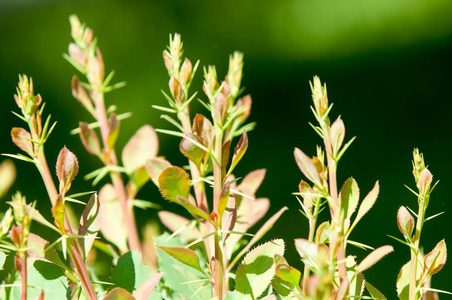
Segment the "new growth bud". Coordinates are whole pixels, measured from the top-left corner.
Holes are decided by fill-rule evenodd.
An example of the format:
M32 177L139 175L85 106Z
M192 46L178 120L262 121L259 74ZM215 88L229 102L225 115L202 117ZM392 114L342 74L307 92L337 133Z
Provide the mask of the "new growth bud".
M311 81L310 83L312 94L312 98L314 103L315 109L319 117L323 118L328 116L326 114L328 110L328 102L326 84L322 85L320 80L318 76L313 77L313 84Z
M29 80L26 75L19 75L19 82L16 95L14 95L15 101L18 106L22 111L23 116L27 119L31 117L35 113L42 102L42 98L39 94L35 96L34 94L33 83L32 79Z

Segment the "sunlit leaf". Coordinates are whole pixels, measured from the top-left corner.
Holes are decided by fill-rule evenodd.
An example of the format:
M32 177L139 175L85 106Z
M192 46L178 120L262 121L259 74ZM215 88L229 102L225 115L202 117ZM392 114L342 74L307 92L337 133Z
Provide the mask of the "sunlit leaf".
M414 218L404 206L401 206L398 211L397 216L397 221L398 227L400 231L406 238L411 239L411 237L414 227Z
M175 166L166 168L162 171L158 179L159 185L160 190L165 199L175 202L179 202L177 200L177 195L187 199L190 191L190 178L187 172L180 168Z
M304 175L312 182L319 187L323 186L322 185L320 181L320 178L316 167L312 161L312 159L310 158L299 149L295 147L294 153L295 159L298 166Z
M286 263L281 263L276 265L275 272L277 276L283 280L288 282L292 284L294 286L298 286L300 282L301 276L301 272Z
M270 283L275 274L273 257L277 254L283 256L285 248L284 241L281 239L277 239L266 243L255 248L246 255L237 270L236 277L236 290L242 300L255 299L261 295Z
M241 159L245 153L248 147L248 137L245 130L244 130L240 139L234 150L234 152L230 168L229 169L228 174L231 174L234 169Z
M343 122L341 118L340 117L331 125L330 130L330 140L334 157L336 157L342 144L344 140L345 134L345 127Z
M80 220L80 225L78 231L79 235L85 236L86 237L78 240L84 252L85 258L88 254L89 250L90 250L99 230L100 230L103 219L102 211L100 203L97 194L91 195L91 197L84 210Z
M178 231L180 236L184 237L187 241L191 241L199 238L202 236L198 228L190 226L191 222L187 219L177 214L167 211L159 211L158 214L161 221L170 231L174 232Z
M129 251L123 255L119 258L116 266L111 273L111 281L118 286L126 290L130 293L132 293L136 290L147 280L151 277L151 273L149 267L145 266L141 261L141 254L136 251Z
M185 198L181 196L177 195L179 196L176 196L176 200L175 202L179 204L185 208L191 215L195 217L196 216L200 217L206 220L207 221L212 222L210 219L209 215L204 211L191 202Z
M219 197L217 210L221 221L222 217L222 216L225 210L229 200L230 190L230 182L228 181L226 181L223 186L222 190Z
M377 181L374 186L373 188L366 196L363 200L358 210L358 212L352 226L351 227L351 231L361 219L372 207L376 201L379 193L379 182Z
M424 268L422 272L421 278L424 278L424 276L431 276L435 274L440 271L443 267L446 261L447 255L447 250L446 246L445 241L444 239L437 244L433 250L426 255L425 254L424 263Z
M241 191L245 194L249 195L249 196L253 197L263 181L266 173L266 169L259 169L251 172L243 178L238 188Z
M107 144L110 149L114 149L115 144L118 136L119 135L120 121L117 115L114 112L110 114L108 121L109 131L110 129L109 134L107 138Z
M358 272L362 272L372 266L385 256L390 253L394 251L393 247L389 245L385 245L387 246L382 246L378 248L373 251L367 256L363 260L358 266L356 271Z
M27 252L31 258L41 260L46 262L53 263L60 267L64 269L68 269L68 267L63 263L54 247L49 248L49 242L37 235L30 233L28 237L27 244L28 249Z
M127 234L126 227L122 224L125 224L124 215L115 190L111 184L107 184L100 190L99 195L99 200L102 207L103 215L108 217L104 218L100 229L104 237L109 241L118 247L121 251L125 251L128 249L127 244Z
M134 296L136 300L147 300L150 296L163 275L163 273L158 273L153 275L145 281L133 292L133 296Z
M119 287L115 287L102 299L105 300L136 300L136 298L129 292L124 289Z
M63 198L62 198L61 194L59 194L52 208L52 213L54 217L55 221L55 225L62 231L65 232L64 225L64 214L65 210Z
M203 144L202 140L195 135L191 133L188 133L187 136L190 139L184 138L183 138L179 146L181 153L190 160L199 168L201 163L203 160L206 152L201 148L199 147L194 143L191 141L193 140L202 145Z
M29 140L31 139L31 135L28 131L23 128L13 127L11 133L13 143L23 151L30 155L30 156L34 156L34 150L33 143Z
M122 154L122 162L128 173L132 172L138 168L145 165L147 160L156 157L158 150L159 143L157 135L154 129L149 125L144 125L133 135L124 148Z
M151 179L157 187L158 185L159 187L158 179L161 173L165 168L170 167L171 167L171 165L168 161L164 159L159 157L155 157L155 158L148 159L145 164L146 171L149 173Z
M70 151L65 147L60 150L57 160L56 169L58 178L60 183L60 193L65 193L70 187L71 183L74 179L78 172L79 167L77 157Z
M365 284L366 288L369 293L373 298L373 299L380 300L385 300L387 299L381 292L368 282L366 280Z
M340 204L341 208L345 213L345 218L350 219L354 211L355 211L359 201L359 188L355 180L351 177L345 182L340 192Z
M186 265L187 265L197 270L203 274L205 274L201 267L200 266L199 259L196 253L192 250L187 248L181 247L175 247L161 246L157 245L155 246L163 250L174 258Z

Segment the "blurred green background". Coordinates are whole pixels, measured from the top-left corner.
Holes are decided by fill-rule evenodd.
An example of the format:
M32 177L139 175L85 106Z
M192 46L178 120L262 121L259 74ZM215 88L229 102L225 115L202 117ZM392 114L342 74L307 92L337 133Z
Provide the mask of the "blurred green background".
M451 245L451 200L446 190L452 186L450 152L452 133L450 126L452 98L449 92L452 81L452 2L448 0L354 0L214 1L196 0L176 1L62 0L58 1L0 0L0 153L17 153L18 149L10 141L11 126L24 126L10 111L18 111L13 98L19 75L23 73L33 77L35 88L47 103L46 110L58 124L46 147L48 162L53 164L60 149L65 145L80 158L80 175L73 185L73 192L93 189L82 177L93 169L100 167L100 163L83 149L78 137L69 135L69 131L77 126L80 120L91 121L88 115L72 97L70 88L71 76L77 72L61 57L71 40L68 16L74 13L94 30L104 57L107 71L116 70L116 81L128 81L126 87L107 95L107 103L117 105L119 112L133 111L133 118L122 122L118 146L124 145L132 134L145 123L158 128L170 128L169 124L159 118L159 112L151 108L151 104L166 105L160 89L167 90L167 73L161 57L170 33L179 32L182 36L186 56L193 61L200 59L202 66L216 64L220 79L226 74L229 54L236 50L244 52L245 60L243 84L253 99L253 109L249 120L257 122L257 128L249 134L250 144L247 154L235 173L242 177L256 168L267 168L267 176L257 196L270 197L272 213L286 205L290 207L265 238L282 237L286 240L288 261L298 268L303 267L293 245L293 238L307 237L307 222L299 212L297 200L292 195L303 176L293 160L293 148L298 147L309 155L315 155L315 146L321 142L307 123L315 121L309 108L311 101L309 82L315 74L328 84L329 101L335 104L331 114L334 119L340 114L347 128L346 140L358 136L339 164L339 185L352 175L361 187L361 199L372 188L376 180L380 181L381 190L378 202L353 233L352 239L377 247L386 244L394 245L395 251L365 273L365 277L390 299L396 299L395 284L398 271L409 258L409 249L390 238L386 234L401 237L396 224L396 213L401 204L417 210L417 199L404 186L416 187L411 172L412 149L419 146L436 180L441 180L433 194L427 214L446 213L425 225L422 243L428 252L443 238ZM39 210L48 211L48 200L42 183L34 166L16 161L19 177L11 191L19 189L31 200L37 199ZM178 149L179 139L160 134L160 153L176 165L186 164ZM441 272L433 277L433 288L451 290L452 268L449 261ZM169 210L174 208L161 199L156 187L150 183L139 196L162 205ZM156 212L136 210L140 227L148 218L155 218ZM347 251L361 259L368 253L350 246ZM201 71L192 87L201 89ZM196 106L197 112L206 113L202 107ZM2 201L0 210L4 211L7 205Z

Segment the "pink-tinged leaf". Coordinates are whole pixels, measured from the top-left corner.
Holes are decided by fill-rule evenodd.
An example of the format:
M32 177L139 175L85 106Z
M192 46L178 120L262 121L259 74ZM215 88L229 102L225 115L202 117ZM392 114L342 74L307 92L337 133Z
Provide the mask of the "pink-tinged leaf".
M55 248L56 247L48 248L50 246L49 242L38 236L32 233L30 233L28 237L27 244L28 249L27 252L31 258L47 262L52 263L64 269L68 269L68 267L63 263L58 254Z
M362 202L360 206L356 217L353 223L352 227L354 227L359 221L372 207L376 201L379 193L379 184L377 180L373 188L367 195Z
M85 89L83 88L78 79L77 76L73 76L72 81L72 93L73 97L79 101L93 116L95 113L94 108L92 102L87 93Z
M148 159L146 162L145 167L150 176L151 180L153 181L156 186L159 186L158 179L160 175L165 168L171 167L171 165L168 161L164 159L159 157L155 157L155 158Z
M79 127L80 131L79 135L82 142L82 143L88 152L97 156L100 156L102 153L99 140L97 135L94 130L93 130L89 128L87 123L83 122L80 122Z
M294 153L295 159L298 166L302 172L306 177L308 179L320 188L322 185L320 181L320 178L316 167L311 158L310 158L299 149L295 147Z
M180 168L175 166L166 168L162 171L158 179L160 191L165 199L175 202L177 202L177 195L187 199L190 191L190 178L187 172Z
M236 105L237 108L241 108L243 109L243 113L237 118L240 118L243 123L249 116L251 111L252 101L251 96L249 95L244 96L244 97L237 100ZM244 109L242 108L243 106L244 108Z
M228 100L222 92L221 92L216 95L215 104L214 102L212 109L214 120L214 121L220 123L218 124L223 124L223 120L226 118L228 106Z
M368 282L366 280L365 284L366 288L369 293L374 299L385 300L387 299L381 292Z
M230 182L228 181L227 180L224 184L219 198L217 210L219 215L221 221L224 212L228 203L229 199L230 191Z
M101 206L96 193L91 197L85 208L81 217L80 224L78 231L79 235L85 236L84 238L80 238L79 242L84 252L84 257L86 258L99 231L100 230L103 218Z
M321 244L326 244L328 241L329 237L331 233L331 229L330 224L328 221L325 221L318 226L316 230L316 234L315 239L316 243Z
M372 251L357 267L356 272L362 272L374 265L376 263L385 256L390 253L394 251L393 247L389 245L387 245L378 248Z
M356 209L357 206L359 201L359 188L355 180L351 177L345 182L345 183L340 192L340 204L341 208L345 213L345 217L349 219L350 219L352 215Z
M145 125L138 130L132 137L126 145L123 150L122 155L122 162L128 173L132 172L138 168L145 165L147 160L151 159L156 157L158 150L158 138L156 133L154 129L149 125Z
M30 133L26 130L22 128L17 127L13 127L11 133L13 143L23 151L30 155L30 156L34 156L34 150L33 143L29 140L26 139L31 139L31 137Z
M212 134L214 134L213 126L209 119L208 119L204 116L200 114L197 114L194 119L193 122L193 132L199 137L208 145L213 141Z
M408 261L407 263L403 265L398 274L396 284L397 292L399 299L407 300L409 297L409 290L411 271L411 261ZM418 267L417 269L417 273L416 280L420 279L419 278L420 272Z
M112 243L118 247L121 251L125 251L128 249L127 242L127 233L124 219L124 215L115 190L111 184L107 184L100 190L99 195L99 199L101 207L102 207L103 215L109 216L103 219L100 230L105 238Z
M253 197L263 181L266 173L266 169L259 169L249 173L249 174L245 176L238 187L239 190L249 196Z
M421 195L423 195L427 192L429 191L433 176L430 171L426 168L421 172L417 185Z
M175 202L182 206L194 217L200 217L206 220L207 221L211 222L209 215L194 204L185 198L181 196L178 195Z
M306 210L306 211L310 212L313 206L313 196L310 194L313 194L313 192L311 188L308 183L302 180L301 180L298 187L299 187L299 191L304 201L303 202L304 207Z
M109 134L107 138L107 144L110 149L114 149L117 138L119 134L120 122L116 114L117 113L111 113L108 120L109 132Z
M195 141L198 143L202 145L203 144L202 140L195 135L191 133L187 133L187 138L183 138L181 142L179 147L182 154L195 164L200 169L200 165L203 160L206 153L205 151L194 143L191 141Z
M239 162L245 153L247 149L248 145L248 137L245 130L244 130L240 139L234 150L232 161L230 168L228 172L230 174Z
M48 221L42 216L40 212L33 207L28 204L25 204L27 210L32 217L32 219L41 224L56 231L58 231L58 229L53 224Z
M199 259L196 253L192 250L187 248L181 247L172 247L156 245L156 247L161 249L163 250L171 256L184 264L193 268L197 270L203 274L205 274L205 273L200 266L199 261Z
M183 217L171 212L165 211L159 211L158 214L161 221L171 232L177 231L183 227L186 228L179 232L179 235L183 237L188 241L192 241L201 237L202 235L198 228L189 226L190 222L189 220Z
M64 214L65 212L64 201L61 195L62 194L59 194L52 208L52 213L54 217L55 221L55 225L63 232L65 232L64 225Z
M337 156L344 140L345 134L345 127L343 121L339 118L331 125L330 132L330 140L332 148L333 154L333 156Z
M68 191L70 187L72 182L77 174L79 169L77 157L70 151L65 147L60 151L57 159L56 170L57 174L60 184L60 193L64 193Z
M126 290L122 288L118 287L114 287L103 299L104 300L136 300L136 298Z
M333 294L333 299L338 300L346 300L348 295L350 284L347 278L344 280L342 280L338 290Z
M250 219L249 217L249 227L251 227L264 217L268 210L270 206L270 200L267 198L259 198L254 200L254 201L250 199L252 204L252 214Z
M85 68L87 63L88 59L84 51L77 45L73 43L70 43L68 49L69 55L77 64L83 68Z
M169 81L169 86L171 93L171 94L175 100L179 103L180 103L184 96L184 91L182 86L177 79L173 76L172 76Z
M191 61L187 58L185 58L184 62L181 67L179 77L183 82L185 85L189 83L192 73L193 67Z
M133 292L133 296L134 296L136 300L147 300L150 296L163 275L163 273L158 273L153 275L141 284L138 288L138 289Z
M398 211L397 216L397 221L398 227L400 231L406 238L411 239L411 237L414 227L414 218L404 206L401 206Z
M225 172L229 159L230 155L231 141L229 140L222 145L222 152L221 163L223 172Z
M312 269L315 266L312 264L318 261L318 257L319 245L313 242L311 242L305 239L299 238L295 240L295 246L298 253L305 264Z
M447 250L445 242L445 240L441 240L435 247L432 251L425 256L424 261L424 268L422 272L421 278L428 276L430 277L431 276L439 272L443 267L446 261L447 255Z

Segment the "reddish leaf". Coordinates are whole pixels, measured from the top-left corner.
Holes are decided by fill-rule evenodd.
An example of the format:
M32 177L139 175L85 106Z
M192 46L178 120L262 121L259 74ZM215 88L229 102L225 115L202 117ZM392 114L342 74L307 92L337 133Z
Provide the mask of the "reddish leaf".
M126 290L122 288L118 287L114 287L103 299L104 300L136 300L136 298Z
M249 174L245 176L238 187L239 190L249 196L254 197L255 194L258 189L262 183L266 174L266 169L259 169L249 173Z
M444 240L441 240L435 247L432 251L425 256L424 261L424 268L422 272L421 279L425 276L431 276L435 274L440 271L443 267L446 261L447 255L447 250L446 245Z
M406 238L411 239L412 232L414 228L414 219L413 217L404 206L401 206L398 211L397 216L397 221L398 227L400 231Z
M150 296L161 278L163 275L163 273L158 273L153 275L141 284L138 288L138 289L133 292L133 296L134 296L136 300L147 300Z
M77 174L79 170L77 157L70 151L65 147L60 151L58 156L56 168L58 178L60 182L60 193L65 193L70 187L71 183Z
M122 224L125 224L124 215L115 190L111 184L107 184L100 190L99 195L99 199L101 207L104 215L109 217L104 218L100 229L104 237L118 247L121 251L125 251L128 249L127 244L127 234L126 227Z
M31 137L30 133L26 130L22 128L14 127L11 132L12 140L16 146L20 148L21 150L25 152L31 156L34 156L34 150L33 143L29 140L26 139L31 139Z
M165 211L159 211L158 214L161 221L171 232L175 232L185 226L186 228L178 233L188 241L191 241L199 238L202 236L200 231L196 227L186 226L190 224L189 220L181 216L171 212Z
M122 154L122 158L123 164L129 174L138 168L145 165L147 160L156 157L158 150L158 138L156 133L154 129L149 125L145 125L139 129L129 141L124 148Z
M87 93L85 89L83 88L78 79L77 76L73 76L72 81L72 93L73 97L79 101L93 116L95 113L94 108L92 102Z
M79 133L82 143L88 152L97 156L101 156L101 149L99 140L97 135L94 130L93 130L89 128L87 123L83 122L80 122L79 126L80 130L80 133Z

